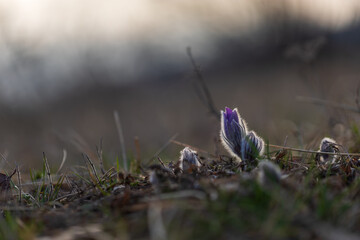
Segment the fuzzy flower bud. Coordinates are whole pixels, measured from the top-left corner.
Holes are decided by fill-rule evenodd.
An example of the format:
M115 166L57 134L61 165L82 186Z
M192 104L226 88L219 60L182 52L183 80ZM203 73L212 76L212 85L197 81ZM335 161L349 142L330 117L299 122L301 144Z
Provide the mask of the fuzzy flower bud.
M258 155L262 155L263 154L264 146L264 141L259 137L257 135L254 131L250 131L247 136L246 135L242 143L242 150L243 148L242 155L242 159L250 160L254 160Z
M263 160L265 161L261 161L259 165L259 169L257 178L259 183L263 186L269 186L274 184L278 184L281 180L282 178L282 174L280 168L275 164L274 163L267 160Z
M323 152L336 153L340 152L338 145L335 140L326 137L322 139L319 148L318 152ZM329 164L334 164L338 161L339 157L338 155L318 154L316 160L317 158L318 163L323 166L327 166Z
M199 161L197 152L193 150L188 147L185 147L180 153L180 157L179 161L180 163L179 167L184 171L188 171L190 169L199 168L201 165L200 161Z

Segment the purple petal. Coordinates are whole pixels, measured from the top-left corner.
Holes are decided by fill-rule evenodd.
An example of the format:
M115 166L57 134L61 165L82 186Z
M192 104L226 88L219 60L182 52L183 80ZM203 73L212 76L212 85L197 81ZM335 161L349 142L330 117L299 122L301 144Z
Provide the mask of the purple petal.
M226 116L226 120L229 122L232 122L232 120L236 120L234 121L239 122L238 114L235 108L234 110L231 109L226 107L225 110L225 115L223 116Z
M233 111L233 110L227 107L225 108L225 112L228 118L227 120L230 120L231 115L232 117Z

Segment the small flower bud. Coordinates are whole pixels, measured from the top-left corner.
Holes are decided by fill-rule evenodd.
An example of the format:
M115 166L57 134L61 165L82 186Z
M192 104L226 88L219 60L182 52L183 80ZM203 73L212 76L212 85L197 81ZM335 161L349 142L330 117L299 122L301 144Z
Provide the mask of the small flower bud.
M282 177L282 174L280 169L277 165L272 162L266 160L259 162L259 169L257 178L259 182L262 186L268 186L273 184L277 184L281 181Z
M325 137L325 138L322 139L318 151L320 152L339 153L340 151L336 142L336 141L330 138ZM316 159L319 165L327 167L329 164L334 164L339 160L340 156L338 155L321 154L317 154L317 155Z
M242 150L243 148L242 155L242 159L245 159L251 161L255 160L257 156L262 155L264 150L264 141L259 137L257 135L254 131L251 131L244 139L242 143Z
M198 158L197 152L193 150L192 151L189 147L185 147L180 153L180 157L179 161L180 163L179 167L184 171L188 171L189 169L198 168L202 165L201 164Z

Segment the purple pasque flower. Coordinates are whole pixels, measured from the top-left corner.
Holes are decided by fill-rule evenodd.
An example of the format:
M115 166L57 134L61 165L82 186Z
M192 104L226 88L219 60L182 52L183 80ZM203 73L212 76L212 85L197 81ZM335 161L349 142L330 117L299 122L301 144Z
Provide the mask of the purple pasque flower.
M237 157L241 157L242 140L246 136L247 132L247 127L246 123L240 116L237 109L232 110L232 109L225 107L225 111L221 111L221 129L220 136L225 148L235 156Z
M221 129L220 136L224 146L229 152L239 160L248 161L253 161L257 156L262 154L264 149L264 141L253 131L248 132L247 125L245 120L241 118L236 107L234 110L226 107L225 111L221 111Z

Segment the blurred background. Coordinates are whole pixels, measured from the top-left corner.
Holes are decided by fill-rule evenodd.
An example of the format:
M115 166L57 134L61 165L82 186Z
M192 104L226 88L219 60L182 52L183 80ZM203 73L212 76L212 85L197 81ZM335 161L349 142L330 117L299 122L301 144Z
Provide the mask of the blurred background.
M286 145L316 149L320 138L327 136L332 137L346 146L354 149L353 130L359 114L300 101L296 96L305 96L357 107L359 79L360 41L360 2L356 0L274 0L270 2L265 0L176 0L172 1L156 0L107 1L91 0L0 0L0 152L12 164L20 162L25 169L42 165L42 152L46 152L51 165L56 169L62 158L64 148L68 152L68 163L83 163L81 152L95 153L96 146L102 137L105 157L111 162L122 153L112 111L118 110L122 125L128 157L134 156L135 149L134 136L139 138L142 159L147 160L175 134L179 133L177 140L214 152L218 141L219 126L218 119L210 114L200 97L198 81L186 52L186 47L190 46L194 57L202 72L217 109L227 107L237 107L249 126L271 143L281 145L288 136ZM172 145L162 154L174 157L180 147Z

